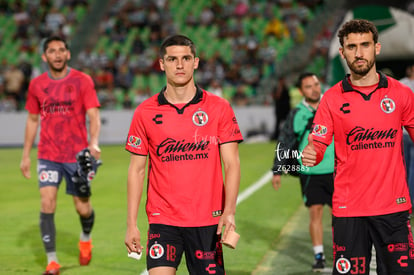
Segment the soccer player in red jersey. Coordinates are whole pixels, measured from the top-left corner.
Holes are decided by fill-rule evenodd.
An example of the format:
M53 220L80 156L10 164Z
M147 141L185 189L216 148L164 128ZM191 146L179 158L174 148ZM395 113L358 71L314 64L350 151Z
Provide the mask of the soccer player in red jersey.
M44 274L59 274L60 267L56 253L56 247L55 242L56 232L54 220L58 189L63 178L66 180L66 193L73 196L74 205L79 216L82 227L79 244L80 253L79 258L81 265L87 265L91 259L91 250L92 246L90 235L94 222L94 212L89 197L80 197L71 178L76 170L76 154L87 146L91 153L96 159L100 159L100 150L98 144L100 125L99 103L91 77L79 71L69 67L67 63L70 59L70 53L66 41L59 37L52 36L46 39L43 45L42 60L48 64L48 71L32 80L29 87L26 108L28 112L25 133L23 153L20 167L24 177L30 178L30 152L36 136L40 118L40 139L38 145L38 176L41 199L40 226L41 236L47 255L48 265ZM86 124L86 114L89 119L89 142Z
M125 242L128 252L142 252L141 237L137 224L137 216L143 190L146 164L148 157L148 174L146 210L149 222L147 250L147 268L151 275L163 274L164 275L175 274L184 252L189 274L225 274L222 251L221 234L225 240L228 234L236 228L235 219L236 203L240 180L240 167L238 144L243 139L232 108L227 101L202 89L195 84L193 74L199 63L194 43L188 38L182 35L174 35L165 39L161 45L159 63L166 76L166 87L159 93L146 100L136 108L127 137L126 150L131 153L127 184L128 196L127 228ZM223 183L222 166L223 162L225 176Z
M414 274L414 246L409 218L411 204L404 165L402 147L403 127L407 130L411 138L414 139L414 95L408 87L376 70L376 56L380 53L381 45L378 41L378 31L372 22L360 19L353 19L344 24L338 34L341 46L338 52L346 62L350 70L350 74L326 92L320 104L315 117L313 131L303 152L303 164L307 166L317 165L323 157L327 145L331 143L334 135L335 155L335 170L333 204L333 219L334 265L333 274L369 274L372 246L374 246L379 264L377 270L378 274Z

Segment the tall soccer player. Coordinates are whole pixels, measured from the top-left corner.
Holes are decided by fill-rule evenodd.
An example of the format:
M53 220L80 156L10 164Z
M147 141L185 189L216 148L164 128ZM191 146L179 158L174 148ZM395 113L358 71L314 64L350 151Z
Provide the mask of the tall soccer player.
M148 158L148 177L146 210L149 222L147 249L147 268L151 275L174 275L184 252L189 274L225 274L222 249L221 236L225 239L236 228L235 219L236 203L240 180L240 167L238 144L242 139L238 124L230 104L225 100L202 89L195 84L193 74L199 63L194 43L187 37L180 35L174 35L165 39L161 45L159 63L166 76L166 87L156 94L139 105L135 111L127 138L126 149L131 153L127 184L128 196L127 228L125 242L128 252L142 253L141 234L137 226L137 215L143 191L146 163ZM222 163L223 163L225 175L223 182Z
M63 178L66 180L66 193L73 196L73 200L76 210L79 215L82 228L79 244L79 260L81 265L88 265L92 256L91 232L94 222L94 212L89 197L84 197L79 194L72 179L77 168L76 159L76 154L87 147L96 159L100 159L100 150L98 144L100 125L99 103L91 77L81 72L69 67L67 63L70 59L70 53L66 41L59 37L52 36L46 39L43 45L42 60L48 63L48 71L32 80L29 87L26 108L28 112L25 133L23 153L20 167L24 177L30 178L30 152L36 136L40 117L40 139L38 145L38 177L41 200L40 223L41 237L46 251L48 263L46 270L43 274L60 274L60 265L56 253L56 232L54 218L56 207L58 189ZM89 119L89 141L86 123L86 114Z
M403 127L407 130L411 138L414 139L414 95L408 87L376 70L376 56L380 53L381 45L378 41L378 31L372 22L360 18L349 21L342 26L338 34L340 45L339 53L346 62L351 73L327 91L322 99L315 117L313 130L308 139L309 143L303 151L303 164L307 166L315 166L323 159L325 150L334 137L335 153L335 170L333 204L333 219L334 265L333 274L369 274L372 246L374 246L381 267L377 270L378 274L396 275L407 274L414 274L414 246L409 217L411 202L406 179L402 148Z

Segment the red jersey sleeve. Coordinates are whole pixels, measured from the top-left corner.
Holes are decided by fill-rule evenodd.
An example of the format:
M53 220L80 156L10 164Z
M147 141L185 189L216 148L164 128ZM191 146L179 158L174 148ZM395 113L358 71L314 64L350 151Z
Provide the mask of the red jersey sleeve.
M29 113L35 114L39 114L40 112L40 104L37 97L35 96L36 92L36 88L35 81L31 81L29 85L26 103L25 105L26 111L27 109Z
M148 140L145 129L144 124L142 120L141 108L142 104L136 108L133 116L129 130L127 138L126 145L125 149L130 152L136 154L143 155L147 155L149 151Z
M404 127L409 128L414 128L414 93L409 87L405 87L408 89L402 89L401 93L404 93L405 98L404 102L406 103L403 110L402 115L402 122Z
M224 109L222 118L220 121L218 135L218 139L220 142L220 144L231 142L241 142L243 139L236 117L232 108L230 104L226 101L223 105L223 109Z
M333 139L333 120L328 105L327 96L324 96L321 101L318 107L313 123L313 127L312 134L314 142L315 149L317 153L316 165L322 161L327 146L331 144Z
M100 107L100 104L97 95L92 78L88 75L83 73L84 77L82 79L82 86L81 84L82 90L82 96L83 100L86 110L92 108L96 107Z

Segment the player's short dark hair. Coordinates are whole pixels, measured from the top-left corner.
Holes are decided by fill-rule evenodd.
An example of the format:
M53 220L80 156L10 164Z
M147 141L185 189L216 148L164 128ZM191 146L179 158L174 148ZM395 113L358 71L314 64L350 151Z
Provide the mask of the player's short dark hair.
M193 55L196 56L196 48L194 42L189 38L183 35L177 34L169 36L165 38L160 47L159 54L161 59L165 56L166 52L166 48L170 46L189 46Z
M299 75L296 83L296 87L300 89L302 87L302 83L303 79L308 78L306 77L311 77L316 76L316 74L312 72L304 72Z
M378 42L378 31L375 25L370 21L363 19L354 19L345 23L341 28L338 34L339 41L342 47L343 45L344 47L344 38L348 36L351 33L367 33L371 32L373 35L374 44Z
M51 36L47 38L46 38L43 43L43 52L46 52L50 43L50 42L54 41L58 41L63 42L66 49L70 49L69 48L68 44L65 39L59 36Z

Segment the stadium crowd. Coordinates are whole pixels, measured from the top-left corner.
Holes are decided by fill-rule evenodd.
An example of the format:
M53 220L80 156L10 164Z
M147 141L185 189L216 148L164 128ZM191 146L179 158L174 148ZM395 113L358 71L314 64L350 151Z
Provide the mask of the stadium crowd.
M163 38L170 34L183 32L197 40L208 36L218 44L204 42L199 52L200 65L196 73L196 81L202 87L227 98L235 105L257 104L271 104L272 97L257 102L261 81L276 72L275 64L293 45L304 41L306 26L323 4L323 0L226 0L200 1L199 8L193 7L191 1L165 1L161 0L143 1L111 1L109 8L99 25L99 39L95 46L84 48L77 57L72 56L71 64L76 68L84 71L93 77L103 109L124 109L132 108L159 90L163 78L158 63L157 48ZM39 53L42 39L51 34L58 34L70 40L92 1L62 0L14 1L12 6L9 1L0 0L0 12L2 17L13 17L15 27L12 39L19 45L18 56L13 60L2 54L0 73L0 111L11 111L23 109L28 82L43 71L40 59L36 64L30 56ZM331 34L329 27L320 34L316 42L315 56L326 56L326 43ZM231 50L225 51L225 44Z
M33 57L38 57L38 54L41 50L41 43L42 39L50 35L55 34L68 39L72 38L76 28L87 10L89 5L88 0L62 0L58 1L48 0L31 1L23 0L10 1L6 0L0 0L0 16L2 24L2 28L0 34L0 53L1 59L0 76L0 111L13 111L23 109L28 86L31 79L41 73L40 58L35 63Z

